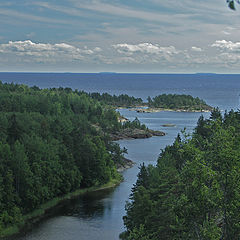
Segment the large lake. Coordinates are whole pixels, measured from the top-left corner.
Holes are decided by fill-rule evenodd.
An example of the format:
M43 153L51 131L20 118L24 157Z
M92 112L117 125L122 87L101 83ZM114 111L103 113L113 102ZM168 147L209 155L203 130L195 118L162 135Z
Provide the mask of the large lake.
M157 159L159 154L164 147L172 143L179 132L185 128L189 133L193 130L201 113L166 112L152 113L138 113L124 109L119 111L123 115L131 120L137 117L151 129L164 131L168 135L161 137L153 137L148 139L126 140L118 141L121 146L128 148L128 153L127 157L136 163L133 168L127 170L123 173L124 181L116 188L92 193L67 202L63 205L53 210L50 215L31 229L14 238L16 240L61 240L70 239L93 240L97 239L108 240L117 240L119 235L124 229L122 218L125 213L124 207L131 191L131 189L136 180L140 164L156 164ZM173 75L165 74L77 74L41 74L35 73L31 74L21 73L0 73L0 80L7 82L24 83L31 86L36 85L42 87L55 87L62 86L82 90L89 91L108 92L114 94L118 94L125 93L146 99L149 96L154 96L163 93L181 93L188 94L202 98L208 103L214 106L219 106L221 110L229 110L232 108L236 110L239 106L240 80L240 75L200 75L192 74L185 75L177 74ZM170 123L176 125L175 127L162 127L162 125ZM204 113L204 117L209 117L209 113Z

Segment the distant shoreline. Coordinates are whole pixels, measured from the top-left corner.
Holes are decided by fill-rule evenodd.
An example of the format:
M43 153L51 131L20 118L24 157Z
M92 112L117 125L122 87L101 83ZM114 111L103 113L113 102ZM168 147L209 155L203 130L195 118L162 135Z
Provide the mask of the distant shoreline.
M174 112L211 112L211 110L204 109L200 110L188 109L176 109L160 108L146 108L146 106L139 106L137 107L120 107L117 109L126 109L130 111L135 111L139 113L153 113L165 111Z

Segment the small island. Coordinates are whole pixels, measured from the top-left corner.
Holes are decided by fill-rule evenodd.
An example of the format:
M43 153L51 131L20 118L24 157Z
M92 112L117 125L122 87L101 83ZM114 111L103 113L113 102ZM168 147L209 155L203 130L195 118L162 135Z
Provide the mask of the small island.
M197 97L194 98L194 97L190 95L180 94L182 95L176 94L161 94L151 99L151 97L148 97L148 109L145 110L148 111L153 112L159 110L159 111L164 110L176 111L197 112L208 112L213 110L214 109L210 106L203 100Z
M187 112L209 112L213 110L214 109L203 100L197 97L195 97L195 98L190 95L186 95L182 94L183 95L173 94L163 94L155 97L153 99L149 96L147 100L149 101L147 103L143 103L142 106L137 106L135 107L130 109L131 111L135 111L139 113L149 113L165 111Z
M152 98L150 96L147 98L147 102L145 102L140 98L136 98L132 96L128 96L127 94L122 94L118 96L105 93L99 94L101 93L90 93L89 96L95 100L99 101L104 104L110 105L114 108L129 108L129 110L134 111L141 113L150 113L164 111L192 112L209 112L214 109L203 100L198 97L194 97L190 95L180 94L163 94L156 96Z

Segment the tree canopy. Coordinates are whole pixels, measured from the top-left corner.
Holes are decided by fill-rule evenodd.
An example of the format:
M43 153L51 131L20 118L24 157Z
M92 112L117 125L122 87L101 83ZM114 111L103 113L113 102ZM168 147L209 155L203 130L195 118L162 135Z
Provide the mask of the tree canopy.
M84 92L65 88L40 89L36 87L28 87L24 85L10 84L0 82L0 232L9 226L22 222L23 216L47 201L57 197L82 188L101 185L119 177L115 165L122 161L123 154L127 150L122 150L117 143L113 143L109 137L110 133L115 132L122 128L131 126L143 127L130 122L126 126L118 121L119 114L110 107ZM119 99L129 99L125 96Z
M197 110L195 111L207 110L211 110L212 108L211 106L207 105L207 103L203 100L196 97L195 98L190 95L180 94L160 94L162 95L155 96L152 100L150 96L149 96L147 100L148 100L148 106L150 107L167 109L180 110L188 110L192 111Z
M240 137L240 111L230 111L222 116L218 109L214 109L209 119L200 118L196 128L191 138L184 134L183 136L178 135L173 145L166 147L159 156L157 166L141 166L136 185L133 187L130 199L126 206L127 215L123 217L127 231L121 234L121 238L127 240L147 240L176 239L236 240L240 238L240 177L240 151L239 147Z

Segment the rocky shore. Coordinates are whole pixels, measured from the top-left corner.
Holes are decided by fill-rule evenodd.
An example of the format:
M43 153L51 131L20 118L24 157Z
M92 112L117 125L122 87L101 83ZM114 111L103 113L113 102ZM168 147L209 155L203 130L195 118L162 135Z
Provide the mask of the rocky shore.
M127 128L112 134L110 134L111 139L114 141L125 139L136 139L149 138L153 136L165 136L165 133L161 131L157 131L148 129L144 130L140 129L133 128L135 129Z
M174 112L172 111L179 112L209 112L213 109L212 108L199 110L191 109L173 109L157 108L143 108L139 107L141 108L129 108L130 111L135 111L139 113L152 113L166 111L170 111Z
M131 160L126 158L123 158L122 161L122 163L117 163L116 166L118 172L123 172L123 171L128 169L132 167L134 167L132 166L136 163Z

